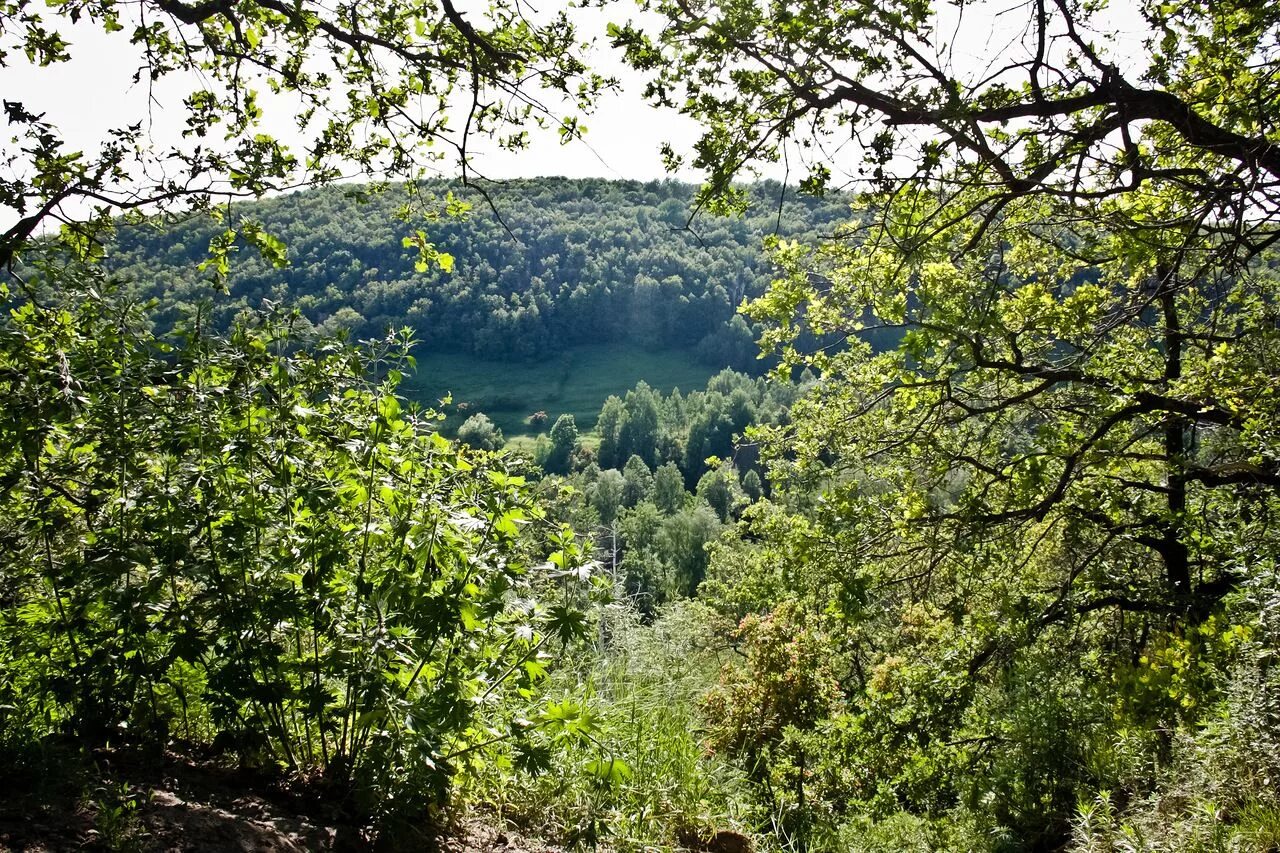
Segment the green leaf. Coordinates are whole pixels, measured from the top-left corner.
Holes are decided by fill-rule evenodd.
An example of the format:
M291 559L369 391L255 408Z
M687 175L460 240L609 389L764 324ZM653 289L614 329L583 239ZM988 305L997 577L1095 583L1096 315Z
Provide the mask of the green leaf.
M550 609L547 624L551 633L565 643L584 638L587 634L587 616L583 611L564 605L556 605Z
M632 777L633 773L629 765L620 758L611 757L592 760L585 765L586 772L600 782L607 784L611 787L617 788Z
M356 723L357 727L362 728L369 727L379 722L387 717L389 711L384 707L369 710L360 714L357 719Z

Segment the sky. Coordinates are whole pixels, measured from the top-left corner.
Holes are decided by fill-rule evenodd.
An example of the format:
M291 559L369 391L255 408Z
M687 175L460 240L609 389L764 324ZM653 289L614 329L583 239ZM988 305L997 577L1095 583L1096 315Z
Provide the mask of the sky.
M158 143L177 143L182 121L181 99L191 90L191 80L163 79L153 90L130 79L139 64L139 53L128 41L128 32L109 35L94 26L59 27L70 44L71 61L39 69L19 61L0 69L0 90L6 100L16 100L47 113L71 145L93 147L108 129L141 120ZM696 139L696 126L673 111L658 109L644 102L639 93L640 84L606 45L604 29L611 16L595 8L576 12L581 35L599 37L592 64L600 73L622 77L625 85L602 99L595 113L585 120L588 130L586 144L561 145L554 133L531 132L532 146L520 153L500 152L493 145L477 159L477 165L487 177L508 178L554 175L648 180L665 176L658 150L664 141L685 149ZM280 127L270 129L285 138L290 132L283 109ZM677 177L695 181L697 175L687 172Z
M107 35L98 25L68 24L65 19L49 15L49 20L69 43L70 61L37 68L16 55L0 68L0 96L7 101L17 101L53 122L71 150L96 151L112 129L141 121L157 152L178 144L188 149L192 141L180 137L185 115L183 100L195 87L196 79L172 74L151 86L131 80L142 63L140 50L129 43L131 21L122 32ZM486 178L501 179L554 176L647 180L669 177L699 183L701 175L688 168L674 174L665 173L658 149L665 142L687 151L698 137L695 123L671 110L656 109L640 96L641 82L608 45L604 29L610 20L624 21L636 7L624 3L612 10L578 9L574 13L580 39L595 38L597 44L588 62L598 73L621 78L619 90L604 95L584 122L588 129L585 140L562 145L553 130L530 129L531 145L522 152L504 151L482 137L468 144L476 173ZM264 130L286 141L298 138L291 121L298 101L288 102L263 92ZM88 214L89 205L81 201L64 207L63 212L73 219ZM0 229L7 228L21 217L18 212L0 206ZM458 6L478 24L483 20L462 1ZM461 127L465 113L460 105L454 124ZM0 178L13 176L0 159ZM450 163L444 175L457 175L457 164Z
M598 46L590 61L595 70L621 78L620 91L606 95L585 122L588 127L585 143L560 144L554 132L531 132L532 146L519 153L500 151L478 139L472 150L480 152L474 161L480 174L490 178L553 176L645 179L672 177L697 183L702 176L690 169L668 176L659 157L659 145L669 141L677 151L688 152L699 132L690 119L646 103L640 95L642 82L608 46L604 31L609 20L620 22L640 15L632 4L622 3L606 9L578 9L574 13L582 37L596 37ZM164 78L154 91L130 79L140 63L138 51L128 43L129 30L107 36L100 28L81 24L62 31L71 44L72 61L38 69L14 58L0 70L0 90L5 100L19 100L35 111L45 111L71 145L93 150L111 128L141 120L158 148L179 143L183 119L182 99L192 88L192 79ZM1026 34L1026 5L1019 0L965 5L965 38L947 47L956 69L988 67ZM1107 39L1119 50L1118 62L1138 61L1142 24L1130 2L1115 2L1103 13ZM288 140L293 104L272 104L267 101L268 131ZM780 165L762 170L763 177L799 179L799 168L789 173ZM0 228L16 219L14 212L0 210ZM475 10L477 0L459 6L479 23ZM845 150L839 158L851 164L859 160L857 152ZM953 29L940 17L937 30L942 35ZM551 3L543 12L555 11L560 7ZM839 185L839 163L834 164Z

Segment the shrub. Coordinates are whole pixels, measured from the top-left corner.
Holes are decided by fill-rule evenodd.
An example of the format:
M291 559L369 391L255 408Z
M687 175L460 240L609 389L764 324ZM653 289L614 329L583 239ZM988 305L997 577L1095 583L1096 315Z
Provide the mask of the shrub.
M225 340L206 337L198 313L184 338L155 339L139 310L90 289L65 289L60 299L20 301L0 331L0 387L8 403L0 419L0 596L0 726L12 740L67 733L90 742L186 739L229 751L243 763L296 770L319 769L337 794L371 819L418 811L443 797L455 757L497 736L479 724L506 691L523 686L553 637L565 641L583 631L574 572L583 555L567 529L554 529L539 542L525 534L544 515L524 482L492 455L475 455L433 432L434 415L409 409L394 393L409 342L406 334L363 347L297 339L291 315L271 310L242 322Z

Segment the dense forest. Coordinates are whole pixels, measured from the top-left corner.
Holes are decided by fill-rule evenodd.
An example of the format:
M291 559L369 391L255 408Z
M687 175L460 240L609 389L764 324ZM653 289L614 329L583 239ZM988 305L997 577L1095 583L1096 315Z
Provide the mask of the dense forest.
M540 13L508 0L458 9L451 0L0 2L0 75L16 68L47 85L6 100L0 202L0 737L0 846L22 849L172 850L679 849L712 853L946 851L1270 853L1280 849L1280 63L1280 5L1247 1L802 4L655 1ZM519 156L537 135L579 146L605 99L633 86L648 103L636 122L675 111L697 128L695 142L658 148L665 169L697 171L703 183L480 179L474 146ZM135 61L141 114L120 114L96 143L58 120L56 75L92 52L75 34L90 26ZM526 432L513 442L476 397L435 405L414 352L429 363L555 383L560 406L513 414ZM695 352L705 360L691 385L621 374ZM609 349L588 394L565 394L572 358ZM754 180L776 170L796 186Z
M771 274L759 248L765 235L807 240L829 232L850 213L847 197L815 199L767 182L753 186L754 207L746 217L691 219L695 187L672 182L637 183L549 178L506 182L480 193L439 181L414 186L413 197L439 199L439 208L466 209L466 214L423 222L396 215L411 197L404 186L373 193L358 187L329 187L231 208L230 217L250 221L287 246L287 266L278 268L242 241L225 281L231 297L215 301L214 321L224 327L235 314L268 299L287 302L324 331L348 330L358 337L375 337L405 326L415 329L421 351L465 352L491 359L544 359L581 344L628 342L649 349L690 349L713 366L753 367L757 353L751 329L735 311L744 300L761 294ZM130 285L130 293L160 299L156 320L170 323L185 310L210 297L216 270L199 268L209 256L211 242L225 233L227 223L205 215L174 226L147 225L120 229L110 250L108 268ZM447 267L422 265L412 237L425 228L435 251L450 257Z

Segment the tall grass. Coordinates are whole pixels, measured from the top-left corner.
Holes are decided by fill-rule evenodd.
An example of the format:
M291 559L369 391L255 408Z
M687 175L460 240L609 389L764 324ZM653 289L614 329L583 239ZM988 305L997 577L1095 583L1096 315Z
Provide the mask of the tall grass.
M708 752L702 742L699 701L724 665L731 665L736 654L714 638L711 613L695 602L681 602L662 612L652 624L642 624L634 611L617 605L602 610L596 647L583 652L572 665L562 665L546 689L554 701L574 701L586 708L589 719L585 736L556 741L547 768L533 776L509 772L517 756L499 756L464 779L460 794L473 805L481 804L497 811L499 818L520 826L533 826L563 842L587 846L601 841L620 851L671 847L679 840L760 824L745 776L730 763ZM615 761L616 773L601 772L601 762Z

